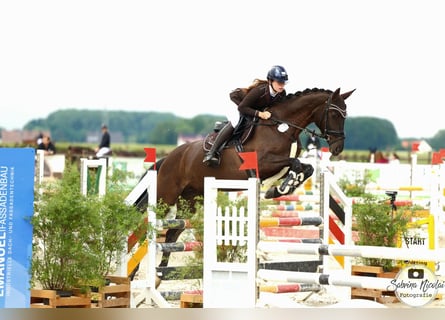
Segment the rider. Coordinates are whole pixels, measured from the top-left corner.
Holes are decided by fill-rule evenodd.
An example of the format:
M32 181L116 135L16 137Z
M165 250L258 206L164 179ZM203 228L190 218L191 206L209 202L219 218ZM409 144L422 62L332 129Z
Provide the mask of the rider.
M285 86L288 80L288 75L284 67L275 65L268 71L266 80L255 79L252 85L247 88L236 89L230 93L230 97L233 102L238 105L237 112L231 112L227 115L228 121L226 125L220 129L212 147L207 153L204 158L203 163L210 166L214 166L219 164L219 155L218 150L232 135L235 129L233 124L239 125L243 117L247 117L254 118L258 117L265 120L271 118L271 113L265 109L272 104L281 101L286 95Z

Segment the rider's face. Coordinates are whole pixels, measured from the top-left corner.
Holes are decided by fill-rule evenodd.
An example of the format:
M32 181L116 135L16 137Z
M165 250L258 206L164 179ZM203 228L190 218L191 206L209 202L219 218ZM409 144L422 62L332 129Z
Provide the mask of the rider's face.
M272 83L272 87L276 92L280 93L284 91L286 83L284 82L279 82L275 80L273 80Z

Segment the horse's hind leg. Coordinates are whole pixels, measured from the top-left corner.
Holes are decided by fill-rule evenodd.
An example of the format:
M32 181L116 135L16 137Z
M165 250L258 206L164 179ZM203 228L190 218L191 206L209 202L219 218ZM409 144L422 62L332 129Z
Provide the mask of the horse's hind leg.
M309 164L302 163L296 158L291 158L290 168L287 175L279 187L274 186L266 191L265 198L268 199L278 197L284 195L291 194L313 174L314 168Z

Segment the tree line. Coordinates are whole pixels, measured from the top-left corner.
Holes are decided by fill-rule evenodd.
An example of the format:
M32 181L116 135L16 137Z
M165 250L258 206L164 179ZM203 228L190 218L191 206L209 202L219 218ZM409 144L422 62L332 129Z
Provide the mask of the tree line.
M212 131L216 121L225 120L224 116L202 114L191 118L178 117L172 113L158 112L99 111L92 110L67 109L69 110L60 110L52 113L46 118L32 120L25 125L24 130L38 130L51 132L52 140L74 143L79 142L86 142L89 134L100 131L101 124L106 123L112 135L121 137L123 143L163 144L170 145L175 145L179 134L186 135L205 135ZM356 150L366 150L372 148L388 150L389 149L398 150L403 149L401 140L398 136L393 124L389 120L372 117L348 117L345 123L345 149ZM445 129L438 131L434 137L424 139L436 150L445 148ZM303 132L300 137L303 143L307 140L307 135ZM423 137L410 137L403 140L418 140ZM327 145L323 141L321 145Z

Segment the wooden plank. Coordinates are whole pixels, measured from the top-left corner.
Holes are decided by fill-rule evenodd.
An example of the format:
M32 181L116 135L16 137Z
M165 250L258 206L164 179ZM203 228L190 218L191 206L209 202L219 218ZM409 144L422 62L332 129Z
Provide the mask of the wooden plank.
M79 307L86 308L90 308L91 306L91 298L89 297L76 297L75 296L71 297L57 298L55 303L56 307L74 307L78 308Z
M114 276L110 275L105 278L110 282L110 284L99 289L98 307L105 308L130 308L131 289L130 280L128 277Z
M190 293L183 293L181 294L180 303L180 307L183 308L202 308L203 306L203 296L202 294Z
M103 301L100 302L100 306L103 308L119 308L117 307L124 308L129 308L129 304L130 304L129 298L114 298L116 299L112 299Z
M383 304L391 303L395 303L399 302L398 298L395 296L381 296L376 298L376 301Z
M40 308L44 309L53 308L52 306L43 304L44 303L31 303L30 307L33 308Z
M54 290L49 290L31 289L31 290L30 294L32 298L38 298L55 299L56 297L56 291Z
M130 279L127 277L117 276L111 275L109 275L105 277L105 279L110 281L110 283L121 284L130 284Z
M355 265L353 265L352 268L352 274L365 273L369 273L377 275L378 274L383 273L383 267L377 266L356 265Z
M381 296L382 294L382 290L363 288L351 288L351 296L354 297L364 297L377 298Z
M395 296L394 291L379 290L366 288L351 288L351 299L360 298L371 299L378 302L383 303L391 303L399 301ZM353 265L351 270L352 275L364 276L384 278L394 278L397 274L397 270L389 272L384 272L383 267L377 266Z
M91 308L91 297L84 295L80 296L62 297L58 296L56 290L49 290L31 289L31 301L30 308L55 308L60 307Z
M120 285L113 285L102 287L99 291L100 293L105 294L110 294L110 295L123 292L130 292L130 285L122 284Z

